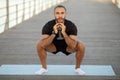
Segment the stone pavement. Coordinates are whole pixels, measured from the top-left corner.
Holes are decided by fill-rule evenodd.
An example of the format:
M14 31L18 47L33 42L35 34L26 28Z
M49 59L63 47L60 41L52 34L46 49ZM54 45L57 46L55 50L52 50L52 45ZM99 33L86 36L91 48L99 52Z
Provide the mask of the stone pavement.
M65 6L66 6L68 13L67 19L69 19L74 22L77 26L78 30L78 39L82 41L83 41L86 46L86 49L84 58L82 64L88 65L92 64L93 65L112 65L113 68L116 74L116 76L69 76L26 76L0 76L0 80L49 80L47 79L56 80L84 80L120 80L120 10L116 6L111 3L111 0L69 0L66 2L61 4ZM1 34L0 35L0 65L5 64L40 64L39 59L37 55L36 49L36 45L41 35L41 30L44 24L48 21L54 18L53 13L53 7L49 9L20 24L13 28ZM75 63L75 59L74 54L73 54L69 56L65 56L64 54L60 53L56 55L55 55L48 53L47 62L48 64L57 65L57 64L64 65L64 64L69 65L74 65Z

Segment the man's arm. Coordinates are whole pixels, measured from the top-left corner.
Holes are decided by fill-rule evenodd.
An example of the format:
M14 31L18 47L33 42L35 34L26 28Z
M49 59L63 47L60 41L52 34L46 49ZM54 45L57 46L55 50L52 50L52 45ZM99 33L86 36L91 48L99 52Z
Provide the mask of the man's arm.
M54 32L55 33L50 34L52 35L44 34L42 36L42 46L46 47L45 48L50 45L58 32L57 29L59 24L57 24L59 23L55 24L53 28Z
M59 23L62 25L60 26L62 29L62 34L64 38L66 43L68 46L68 47L72 48L72 49L76 47L77 41L77 36L75 35L70 35L68 36L65 31L66 30L66 26L62 23Z
M73 35L68 36L65 32L63 33L62 33L66 43L70 48L75 48L77 43L77 36Z
M70 38L76 41L77 41L77 36L75 35L69 35Z
M43 37L42 38L41 42L43 47L45 48L51 44L56 35L54 34L49 35L45 34L41 36Z

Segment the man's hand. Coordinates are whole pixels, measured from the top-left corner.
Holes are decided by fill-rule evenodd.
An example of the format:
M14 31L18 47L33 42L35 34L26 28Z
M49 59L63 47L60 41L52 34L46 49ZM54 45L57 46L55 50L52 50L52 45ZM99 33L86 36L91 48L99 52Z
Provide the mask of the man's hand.
M62 34L65 33L66 27L63 23L56 23L53 28L56 35L58 33L58 29L59 27L63 30L61 32Z
M59 23L59 24L62 29L61 33L62 31L62 34L65 33L66 27L63 23Z
M53 29L56 35L58 32L59 23L58 23L54 25Z

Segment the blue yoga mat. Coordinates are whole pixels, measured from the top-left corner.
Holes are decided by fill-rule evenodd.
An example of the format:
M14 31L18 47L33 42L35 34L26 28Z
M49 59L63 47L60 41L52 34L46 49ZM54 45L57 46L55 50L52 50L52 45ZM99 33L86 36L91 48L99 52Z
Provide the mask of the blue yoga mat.
M38 71L41 67L41 65L37 65L31 64L33 65L2 65L0 68L0 75L36 75L35 72ZM111 65L81 65L81 69L84 71L85 71L86 74L85 75L100 76L115 76L115 73ZM48 72L42 75L77 75L74 70L75 70L75 66L73 65L48 65Z

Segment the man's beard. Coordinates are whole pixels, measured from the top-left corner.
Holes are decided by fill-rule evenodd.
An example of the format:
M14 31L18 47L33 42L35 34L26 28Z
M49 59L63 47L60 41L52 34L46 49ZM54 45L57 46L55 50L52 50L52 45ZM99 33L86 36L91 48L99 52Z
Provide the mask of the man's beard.
M57 23L64 23L64 18L56 18Z

